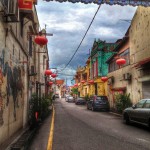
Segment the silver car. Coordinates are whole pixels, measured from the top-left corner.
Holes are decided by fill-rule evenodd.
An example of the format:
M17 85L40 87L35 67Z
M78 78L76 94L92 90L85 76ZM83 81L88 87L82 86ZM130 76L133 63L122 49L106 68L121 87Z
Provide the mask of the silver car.
M126 124L130 124L132 122L138 123L146 126L150 127L150 99L143 99L141 100L136 104L131 107L125 109L123 113L123 119L125 120Z
M74 98L71 96L70 95L67 99L67 102L74 102Z

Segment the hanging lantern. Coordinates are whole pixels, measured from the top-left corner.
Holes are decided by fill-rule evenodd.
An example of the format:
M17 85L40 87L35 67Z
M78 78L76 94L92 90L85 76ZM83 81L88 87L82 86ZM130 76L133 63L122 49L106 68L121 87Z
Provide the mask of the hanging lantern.
M101 77L101 79L104 83L105 82L108 80L108 77Z
M51 86L53 83L54 82L51 82L47 83Z
M119 65L124 65L126 62L126 60L122 58L120 58L116 60L116 63Z
M80 82L84 84L85 82L85 80L83 80Z
M46 70L45 72L45 76L46 75L48 76L52 74L52 71L50 70Z
M48 42L47 38L44 36L38 36L40 35L36 36L34 42L35 40L35 43L41 46L43 46L47 44Z
M74 84L74 87L77 87L78 85L79 84Z
M92 84L94 83L94 80L90 80L89 83Z
M51 74L51 76L52 78L56 78L58 76L55 74Z

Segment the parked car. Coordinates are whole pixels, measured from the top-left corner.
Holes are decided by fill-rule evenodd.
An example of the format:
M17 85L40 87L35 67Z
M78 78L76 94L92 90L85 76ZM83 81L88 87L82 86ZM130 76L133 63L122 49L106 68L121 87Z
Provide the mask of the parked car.
M107 96L94 96L91 98L90 99L87 103L87 109L91 109L92 111L99 110L104 110L109 111L110 109L109 101L108 100Z
M59 98L59 94L57 92L55 95L55 98Z
M70 95L66 95L65 98L66 103L68 101L68 97L70 97Z
M82 97L78 97L75 102L76 105L85 105L86 104L86 100Z
M67 99L67 102L74 102L74 98L71 96L70 95Z
M127 108L123 111L123 119L125 120L126 124L131 124L129 123L133 122L145 125L145 126L149 126L150 128L150 99L143 99L141 100L136 104L131 107Z

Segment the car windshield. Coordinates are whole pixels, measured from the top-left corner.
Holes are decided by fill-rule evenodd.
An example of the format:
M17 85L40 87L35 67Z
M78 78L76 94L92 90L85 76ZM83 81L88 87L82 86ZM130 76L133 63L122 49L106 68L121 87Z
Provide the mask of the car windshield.
M100 100L104 101L108 100L107 97L103 96L101 97L97 97L96 100Z

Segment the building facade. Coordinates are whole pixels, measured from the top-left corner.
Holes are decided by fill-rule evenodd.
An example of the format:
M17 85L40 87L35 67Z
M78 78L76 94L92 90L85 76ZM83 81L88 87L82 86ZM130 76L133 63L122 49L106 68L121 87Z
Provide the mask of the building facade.
M129 94L130 92L130 97L133 104L137 103L140 99L146 98L150 98L150 92L149 94L150 88L150 60L149 41L150 29L149 25L150 13L150 8L148 8L138 7L138 8L135 14L131 23L131 25L124 37L116 49L113 50L117 52L117 53L107 61L109 65L109 69L108 78L109 76L108 85L108 95L110 100L111 106L111 107L115 107L115 94L118 93L124 93ZM126 63L125 65L120 67L116 64L116 59L118 58L122 58L126 59Z
M107 91L108 89L108 100L109 98L111 108L115 108L115 96L119 93L124 93L122 94L128 93L132 93L131 82L131 69L132 69L130 65L130 54L129 37L129 30L125 35L125 36L120 42L117 47L112 51L114 51L114 55L107 60L108 65L109 63L108 76L108 83L107 81L108 86ZM126 64L122 65L118 65L116 62L117 59L119 59L121 58L126 60Z
M38 64L38 53L36 53L42 49L34 43L34 38L39 32L39 25L38 18L35 6L36 0L34 2L29 12L29 8L23 10L19 7L22 6L23 8L23 3L19 5L17 0L12 0L8 1L2 0L0 3L1 14L0 15L0 30L1 34L0 39L0 146L19 130L27 126L28 124L28 116L29 100L32 94L36 92L36 82L40 80L41 73L45 68L39 72L40 64ZM48 59L48 54L46 54L46 63ZM47 51L47 48L44 49Z
M113 52L112 50L116 47L117 43L107 43L98 39L96 42L96 40L94 41L91 53L91 71L90 77L93 81L94 79L94 83L90 85L90 87L91 95L106 96L107 94L107 82L103 82L100 77L107 76L108 72L108 64L106 62L107 59L112 56Z

